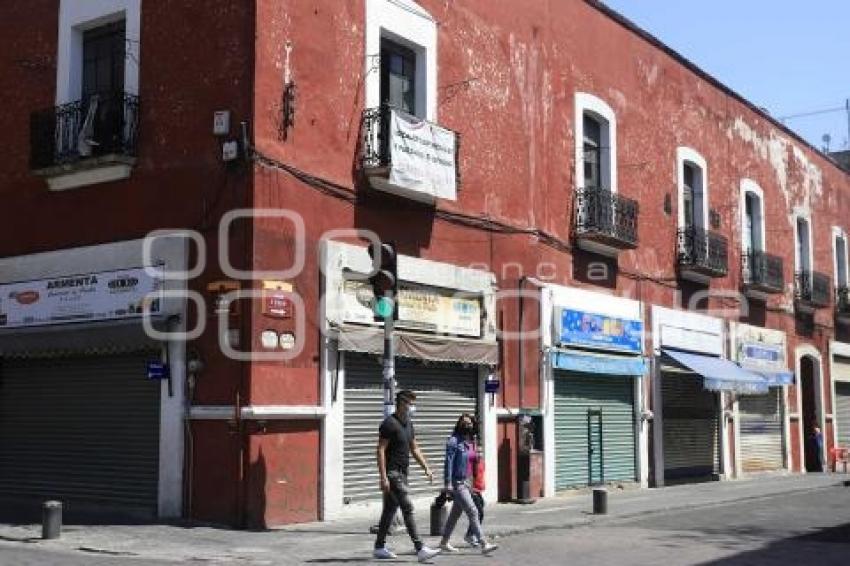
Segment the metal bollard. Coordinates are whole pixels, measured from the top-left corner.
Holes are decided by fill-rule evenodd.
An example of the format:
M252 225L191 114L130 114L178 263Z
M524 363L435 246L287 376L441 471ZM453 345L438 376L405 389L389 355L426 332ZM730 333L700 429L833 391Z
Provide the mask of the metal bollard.
M593 491L593 514L607 514L607 497L608 493L607 489L603 488L594 488Z
M62 519L62 510L63 506L61 502L51 500L43 503L42 510L42 539L52 539L59 538L61 533Z

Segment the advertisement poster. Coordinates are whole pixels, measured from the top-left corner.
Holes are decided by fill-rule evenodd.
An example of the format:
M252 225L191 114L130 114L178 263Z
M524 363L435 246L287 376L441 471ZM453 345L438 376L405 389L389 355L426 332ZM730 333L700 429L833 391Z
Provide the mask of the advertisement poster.
M572 345L638 353L642 352L642 339L643 327L641 322L636 320L628 320L564 308L561 312L560 343L566 345Z

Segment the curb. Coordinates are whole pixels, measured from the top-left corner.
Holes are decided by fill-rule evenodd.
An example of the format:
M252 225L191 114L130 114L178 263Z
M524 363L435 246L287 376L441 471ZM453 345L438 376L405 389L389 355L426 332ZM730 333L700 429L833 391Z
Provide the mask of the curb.
M597 525L610 524L634 519L640 517L653 516L678 511L726 506L746 501L753 501L769 499L790 494L795 494L825 490L850 485L850 480L821 486L805 487L767 494L755 495L720 501L680 505L669 505L650 510L629 512L615 515L600 516L590 516L594 518L580 519L561 524L550 524L510 529L494 529L490 534L495 537L504 538L525 534L555 530L572 529Z

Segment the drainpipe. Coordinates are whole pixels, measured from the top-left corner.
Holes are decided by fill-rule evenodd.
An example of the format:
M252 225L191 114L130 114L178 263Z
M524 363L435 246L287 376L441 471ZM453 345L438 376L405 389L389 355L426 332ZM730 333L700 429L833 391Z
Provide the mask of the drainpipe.
M524 348L523 326L524 318L524 296L522 292L525 282L527 281L539 289L546 287L544 283L535 278L523 275L519 280L518 286L519 294L519 317L518 321L519 349L518 359L519 367L519 410L525 409L524 396L525 383Z

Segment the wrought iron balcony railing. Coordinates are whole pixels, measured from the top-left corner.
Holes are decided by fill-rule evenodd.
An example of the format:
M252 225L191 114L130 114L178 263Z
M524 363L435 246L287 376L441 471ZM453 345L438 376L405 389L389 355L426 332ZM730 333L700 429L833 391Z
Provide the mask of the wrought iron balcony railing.
M576 190L576 219L575 230L577 238L591 241L615 248L635 248L638 243L638 225L639 205L636 201L598 187L583 187Z
M437 197L454 199L461 182L459 160L461 139L459 133L413 116L395 107L385 104L378 107L365 109L362 118L362 152L360 160L362 170L368 177L391 182L403 191L429 193Z
M108 155L135 156L138 130L139 110L139 96L121 92L98 94L84 99L31 114L31 167L36 170L71 163L83 159Z
M836 291L836 313L843 318L850 318L850 287L846 286L841 286Z
M816 308L829 306L830 302L831 286L831 281L829 276L817 272L804 270L796 272L795 277L795 299L797 302L807 306Z
M688 227L678 229L678 265L680 272L692 272L711 277L722 277L728 273L728 242L726 238L719 234L696 227Z
M770 293L781 293L784 289L784 278L783 261L781 257L771 255L759 250L746 250L742 257L742 274L744 286L748 289Z

